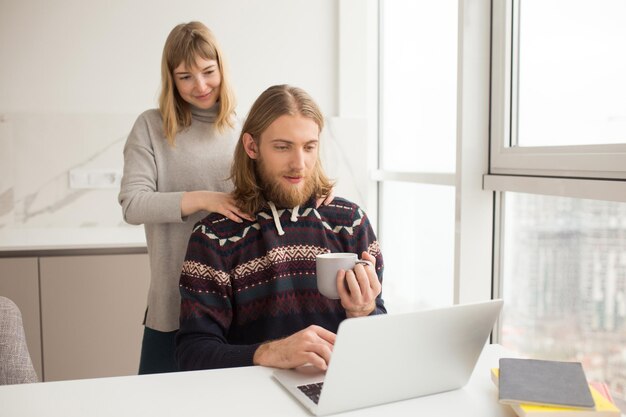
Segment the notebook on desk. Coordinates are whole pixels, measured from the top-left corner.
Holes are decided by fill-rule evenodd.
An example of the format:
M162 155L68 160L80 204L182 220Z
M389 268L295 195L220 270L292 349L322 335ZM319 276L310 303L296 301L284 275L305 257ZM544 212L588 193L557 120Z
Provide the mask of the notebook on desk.
M502 307L502 300L493 300L485 302L468 304L409 313L381 315L346 320L339 326L331 360L326 373L319 371L312 367L303 367L293 370L277 370L272 374L287 390L315 415L324 415L437 393L461 388L467 383Z

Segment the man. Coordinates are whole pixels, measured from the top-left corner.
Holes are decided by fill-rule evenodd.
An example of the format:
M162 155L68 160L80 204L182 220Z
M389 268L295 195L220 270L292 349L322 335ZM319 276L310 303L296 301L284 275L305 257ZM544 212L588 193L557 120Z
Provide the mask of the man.
M245 122L236 148L231 174L235 186L234 197L241 210L255 214L255 220L236 223L214 212L196 225L190 239L180 281L181 312L176 351L180 368L184 370L256 365L289 368L309 364L325 370L329 362L339 323L346 318L386 313L381 294L383 263L378 243L366 216L358 206L341 198L335 198L332 204L315 209L315 199L331 192L332 184L323 172L319 157L319 136L323 126L323 117L317 105L306 92L298 88L282 85L269 88L255 101ZM315 258L318 253L352 252L371 262L373 266L356 265L353 270L339 272L337 284L340 300L331 300L321 295L316 287Z

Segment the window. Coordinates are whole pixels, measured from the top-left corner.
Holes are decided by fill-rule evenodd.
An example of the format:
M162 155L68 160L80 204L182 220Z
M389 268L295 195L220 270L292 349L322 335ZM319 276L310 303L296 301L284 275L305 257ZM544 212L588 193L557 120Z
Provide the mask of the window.
M505 304L503 313L500 343L511 349L536 358L578 361L582 362L588 379L608 382L614 395L626 399L626 203L514 193L505 193L502 291Z
M382 1L382 46L381 133L382 137L381 164L384 170L408 172L438 172L453 173L455 169L456 121L457 36L458 32L457 2L450 0L436 2L408 0Z
M619 52L626 41L626 27L621 23L626 15L626 4L620 0L601 0L593 2L586 0L502 0L494 3L492 89L492 133L490 173L564 177L626 179L626 105L623 99L626 89L626 80L623 76L626 65L626 56Z
M413 309L422 307L451 305L453 300L454 232L454 216L455 192L454 187L445 187L427 184L387 181L384 185L381 196L382 229L385 236L393 236L393 239L384 240L385 277L391 277L385 283L385 301L391 304L391 312L407 307Z
M597 145L626 143L626 76L626 56L620 52L626 44L626 26L623 22L626 15L626 3L622 0L602 0L591 3L585 0L523 0L519 2L519 57L517 90L519 97L518 101L517 146Z
M458 2L454 0L436 1L395 0L391 1L380 1L380 55L380 169L375 176L380 183L379 206L379 233L385 256L385 277L394 277L385 282L385 300L394 312L428 306L450 305L453 301L455 195L455 156L456 142Z
M492 115L489 174L484 176L484 189L496 191L498 204L495 233L494 282L497 294L506 299L497 342L531 357L581 361L589 379L606 381L617 399L626 399L626 323L626 108L624 104L626 57L619 52L626 39L626 30L621 23L626 15L626 3L616 0L585 1L545 0L502 0L493 2Z

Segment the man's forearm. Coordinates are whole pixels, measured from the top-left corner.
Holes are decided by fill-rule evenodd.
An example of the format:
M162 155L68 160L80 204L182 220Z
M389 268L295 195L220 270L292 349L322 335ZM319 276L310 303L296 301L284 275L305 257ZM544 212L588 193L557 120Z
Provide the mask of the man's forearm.
M253 365L253 356L259 345L230 345L214 339L208 336L203 335L201 336L185 336L181 337L177 340L176 355L179 369L184 371L249 366Z

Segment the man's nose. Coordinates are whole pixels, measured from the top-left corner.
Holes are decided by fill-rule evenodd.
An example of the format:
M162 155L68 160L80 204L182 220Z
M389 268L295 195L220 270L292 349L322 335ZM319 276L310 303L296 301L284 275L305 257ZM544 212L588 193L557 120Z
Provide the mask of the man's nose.
M298 150L295 150L291 159L291 169L300 171L304 170L305 166L305 154L304 150L300 149L296 149Z

